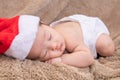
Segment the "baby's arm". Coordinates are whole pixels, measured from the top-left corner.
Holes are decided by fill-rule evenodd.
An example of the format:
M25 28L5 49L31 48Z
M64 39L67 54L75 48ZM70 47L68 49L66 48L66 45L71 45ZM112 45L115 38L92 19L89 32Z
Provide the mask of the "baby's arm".
M80 50L70 53L66 54L68 53L62 55L61 57L54 58L48 61L50 63L54 63L52 64L60 62L63 63L74 66L79 67L86 67L90 65L94 62L94 58L93 57L88 49L83 49L82 47L82 50Z
M61 59L62 59L62 62L66 64L67 64L78 67L86 67L92 64L94 59L91 57L91 55L81 51L77 51L79 52L75 52L71 54L64 54Z

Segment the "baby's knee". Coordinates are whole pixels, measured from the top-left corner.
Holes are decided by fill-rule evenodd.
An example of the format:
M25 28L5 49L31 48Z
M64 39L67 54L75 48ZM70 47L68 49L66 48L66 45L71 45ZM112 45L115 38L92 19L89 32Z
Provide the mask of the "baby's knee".
M101 52L103 52L105 56L112 56L114 52L115 48L113 43L109 43L111 44L106 44L104 47L103 51Z
M97 51L101 56L112 56L114 53L115 48L113 43L108 43L104 44L100 47L99 48Z
M106 35L102 35L98 40L97 45L97 52L102 56L112 56L115 50L115 48L114 43L110 37L111 36Z

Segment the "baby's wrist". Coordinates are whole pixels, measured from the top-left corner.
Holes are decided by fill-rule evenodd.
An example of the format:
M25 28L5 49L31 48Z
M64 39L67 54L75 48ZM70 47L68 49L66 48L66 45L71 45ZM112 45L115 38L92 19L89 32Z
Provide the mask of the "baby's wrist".
M53 64L54 62L57 63L61 63L62 61L61 57L59 57L53 60Z
M61 64L62 60L62 57L59 57L59 61Z

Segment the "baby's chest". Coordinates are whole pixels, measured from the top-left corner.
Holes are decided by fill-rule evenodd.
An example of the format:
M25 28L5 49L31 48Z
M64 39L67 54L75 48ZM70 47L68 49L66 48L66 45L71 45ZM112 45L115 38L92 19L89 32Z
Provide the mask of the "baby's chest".
M65 40L66 48L70 53L77 45L83 44L83 36L81 28L81 25L79 23L75 22L67 22L57 25L56 26L57 31L61 32L59 33L62 34Z
M74 36L67 36L67 39L65 39L66 44L65 42L66 46L66 50L70 52L71 52L79 45L85 44L84 43L81 36L76 37ZM78 39L78 37L79 37L79 38Z
M66 48L69 52L73 51L75 47L79 45L83 45L84 44L82 31L80 27L80 25L76 26L74 26L69 28L69 31L67 28L65 34L64 35L66 44Z

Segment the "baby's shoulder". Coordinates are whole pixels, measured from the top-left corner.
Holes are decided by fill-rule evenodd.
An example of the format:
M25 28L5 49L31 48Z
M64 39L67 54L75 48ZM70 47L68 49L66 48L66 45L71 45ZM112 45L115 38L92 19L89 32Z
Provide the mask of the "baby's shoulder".
M64 31L65 29L66 33L68 31L72 31L79 30L80 26L81 25L77 22L73 21L64 21L66 22L62 22L60 23L55 25L54 28L55 29Z

